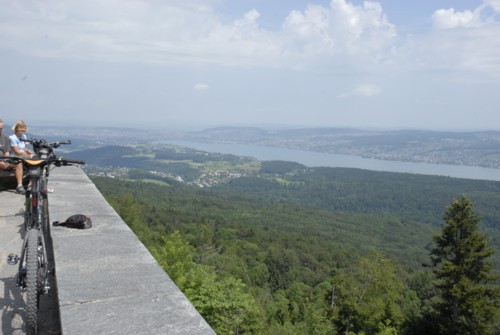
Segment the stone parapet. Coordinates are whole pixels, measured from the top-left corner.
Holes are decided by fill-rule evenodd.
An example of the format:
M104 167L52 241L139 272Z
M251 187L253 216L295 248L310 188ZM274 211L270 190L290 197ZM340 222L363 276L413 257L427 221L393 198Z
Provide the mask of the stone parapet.
M51 173L49 184L49 201L50 221L63 221L71 215L82 213L90 216L93 223L92 228L83 230L57 226L51 227L55 262L61 333L68 334L216 334L209 326L134 234L107 202L88 177L79 167L55 168Z

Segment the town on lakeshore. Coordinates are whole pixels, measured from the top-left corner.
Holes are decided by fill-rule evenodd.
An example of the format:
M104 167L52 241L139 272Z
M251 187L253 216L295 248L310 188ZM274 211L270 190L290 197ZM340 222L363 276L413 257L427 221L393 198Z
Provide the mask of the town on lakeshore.
M144 143L157 143L163 141L188 141L208 143L224 143L245 144L299 150L350 155L383 160L471 166L500 169L500 131L481 131L461 132L414 130L390 130L382 131L336 128L313 128L268 130L251 127L222 127L196 131L113 128L32 127L33 136L51 137L56 139L69 138L80 145L78 149L108 145L124 145ZM73 144L72 150L76 149Z
M173 146L167 143L177 142L231 145L244 145L282 149L298 150L317 153L338 154L375 159L384 161L439 164L449 166L500 169L500 132L491 131L455 132L416 130L367 130L340 128L308 128L271 130L253 127L220 127L194 131L170 129L108 128L64 127L48 126L42 127L32 126L28 137L42 138L52 141L72 140L72 145L60 147L57 152L64 153L74 152L80 157L86 153L90 156L83 157L87 160L86 169L88 173L115 177L126 176L131 168L130 162L123 162L120 156L115 156L115 149L109 149L100 155L116 158L114 163L104 162L95 157L97 153L91 150L112 146L133 147L142 155L152 154L153 150L164 148L170 150ZM202 169L198 166L202 171L194 176L190 173L186 175L184 167L178 174L179 167L167 171L151 167L149 173L156 178L167 178L202 187L208 187L254 173L257 169L258 160L246 157L243 161L230 165L206 166ZM204 154L202 150L192 150L199 156ZM233 155L242 156L250 156L242 152ZM233 160L226 154L222 159ZM179 161L177 156L173 161ZM484 178L494 180L497 178Z

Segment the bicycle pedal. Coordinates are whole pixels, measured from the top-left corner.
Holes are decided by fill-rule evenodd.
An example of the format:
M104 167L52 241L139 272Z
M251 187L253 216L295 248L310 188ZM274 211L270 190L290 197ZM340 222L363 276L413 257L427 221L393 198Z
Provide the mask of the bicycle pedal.
M19 260L19 256L15 254L12 253L8 255L7 259L7 263L11 265L15 265L17 264Z
M45 285L43 288L42 293L43 294L50 296L51 296L51 292L50 287L49 285Z

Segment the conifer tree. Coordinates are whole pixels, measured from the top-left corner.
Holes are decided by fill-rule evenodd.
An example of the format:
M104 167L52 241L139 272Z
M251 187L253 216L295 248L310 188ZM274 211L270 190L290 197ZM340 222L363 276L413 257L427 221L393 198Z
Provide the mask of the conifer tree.
M434 266L434 273L437 279L436 286L440 296L435 305L440 334L496 334L495 318L498 322L498 286L493 285L495 279L492 273L492 265L488 258L493 254L493 250L488 247L488 241L486 237L479 229L480 218L473 210L473 204L466 196L462 196L451 203L444 215L444 223L441 230L441 234L434 237L435 246L431 251L431 260Z

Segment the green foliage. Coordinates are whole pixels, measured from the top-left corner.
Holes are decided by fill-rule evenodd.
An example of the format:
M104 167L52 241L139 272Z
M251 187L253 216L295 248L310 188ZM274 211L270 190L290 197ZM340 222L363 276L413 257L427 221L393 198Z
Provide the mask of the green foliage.
M285 161L264 161L261 165L260 173L273 174L277 174L279 175L295 173L307 170L307 167L301 164L293 162Z
M195 251L182 237L178 231L162 239L162 243L152 248L152 253L159 263L218 334L231 334L250 333L257 334L261 332L263 328L259 310L256 306L255 299L248 293L248 289L242 281L231 276L218 276L212 267L198 264L193 261Z
M347 333L351 332L373 334L377 333L381 325L391 324L393 329L400 329L405 321L405 309L409 306L415 307L413 301L417 299L417 295L404 294L410 290L400 280L396 274L396 265L388 260L375 254L373 259L365 258L359 259L357 263L352 264L332 277L331 287L326 298L330 305L329 312L330 318L338 330Z
M186 180L190 181L195 179L201 175L201 172L197 169L191 167L188 163L176 162L174 163L169 163L162 167L162 171L164 171L171 174L180 176L185 180Z
M410 220L415 220L439 226L443 208L458 194L468 194L477 204L477 208L481 211L484 225L493 228L497 235L500 228L500 207L494 204L500 202L500 182L484 181L398 173L380 172L356 169L319 167L303 170L296 168L294 173L285 173L278 176L289 183L277 183L277 179L262 175L240 178L218 187L243 193L247 195L270 201L280 199L298 204L332 210L374 214L382 212ZM263 166L269 164L274 167L273 162L262 162ZM280 171L287 171L283 167Z
M138 154L137 149L129 146L120 146L115 145L111 146L107 146L93 149L88 149L76 152L75 154L79 159L83 160L88 164L93 164L103 166L127 166L124 160L132 155Z
M179 182L169 177L157 174L154 174L148 171L137 169L132 169L134 170L129 170L128 174L128 178L134 180L144 181L148 180L152 180L167 184L167 185L172 184L178 184Z
M498 322L500 304L498 286L492 287L491 285L495 279L491 274L492 266L489 259L493 252L488 246L488 241L486 237L479 229L479 218L473 209L472 203L466 196L462 196L450 204L444 216L444 223L440 235L434 236L435 246L431 251L431 260L435 268L434 272L438 281L436 286L439 290L440 298L436 305L441 334L497 334L499 329L493 329L494 321Z
M391 322L388 320L384 321L386 322L381 322L377 325L379 329L375 335L398 335L398 332L396 327L391 326Z
M176 147L174 148L161 148L154 150L155 158L160 160L179 161L191 161L195 163L204 163L218 161L222 161L232 163L236 163L247 162L253 159L246 157L241 157L233 155L227 154L213 153L209 153L193 149L187 148L182 148Z
M171 182L169 186L92 177L95 184L211 325L221 334L337 334L351 332L370 334L415 334L432 333L434 302L438 298L436 288L432 285L433 273L420 266L428 257L436 227L434 215L456 190L468 190L482 205L481 213L491 221L488 227L495 237L500 216L491 199L497 199L498 184L399 174L374 173L367 171L343 169L303 169L298 165L279 162L268 165L268 172L236 179L222 186L204 189Z

